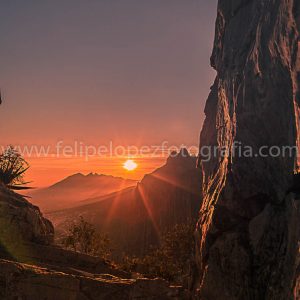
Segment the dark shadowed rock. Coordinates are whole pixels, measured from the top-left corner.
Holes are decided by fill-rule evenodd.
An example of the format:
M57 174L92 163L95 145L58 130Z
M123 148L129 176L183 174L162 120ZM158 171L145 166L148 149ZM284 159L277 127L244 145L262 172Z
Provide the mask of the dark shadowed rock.
M51 244L53 241L54 233L54 229L50 221L44 218L40 212L39 208L31 204L21 196L7 189L0 185L0 252L9 254L13 256L18 255L22 250L20 245L24 242L30 242L47 245Z
M292 147L299 148L299 113L300 109L299 86L299 16L300 2L296 0L237 0L233 1L219 0L214 46L211 63L218 73L206 103L205 112L206 116L201 135L200 146L214 146L229 149L229 155L224 157L219 154L206 162L200 154L199 165L204 175L203 185L204 197L196 233L197 243L197 266L194 278L194 289L201 299L285 299L296 298L293 289L294 285L298 286L296 269L298 251L300 211L296 195L290 189L293 185L294 173L299 164L294 154L276 157L240 156L231 150L238 141L244 146L251 146L255 155L262 146Z
M91 274L83 276L69 274L62 272L57 272L47 268L43 268L31 265L27 265L5 260L0 260L0 299L10 300L19 299L37 300L41 299L48 300L74 300L99 300L103 299L126 300L151 300L155 299L166 300L186 299L184 292L179 288L173 287L169 287L168 283L159 279L150 280L146 279L124 279L110 275L104 274Z

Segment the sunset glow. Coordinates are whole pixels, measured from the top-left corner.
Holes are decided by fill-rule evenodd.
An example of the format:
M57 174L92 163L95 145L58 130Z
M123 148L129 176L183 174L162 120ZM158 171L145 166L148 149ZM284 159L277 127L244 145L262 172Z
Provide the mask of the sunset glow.
M138 165L137 164L137 163L132 160L127 160L123 165L124 168L129 171L132 171L136 169Z
M42 148L46 151L21 151L31 166L26 175L26 181L32 181L35 188L50 186L65 177L79 172L86 174L93 172L139 180L166 162L168 149L172 145L198 145L199 127L203 118L204 102L216 73L209 65L209 58L213 41L216 1L191 1L187 3L180 1L138 1L134 0L113 2L109 1L74 2L70 12L68 1L50 1L44 0L37 5L32 2L24 4L8 1L1 1L2 45L0 59L3 71L0 75L2 99L1 112L1 146L32 147ZM151 147L150 151L139 153L121 150L117 153L110 153L111 143L114 149L133 147ZM127 159L133 159L138 167L130 170L123 166ZM166 156L152 155L158 145ZM5 124L10 124L11 120L19 120L5 130ZM31 41L24 46L23 40ZM104 147L110 151L97 150ZM23 5L27 7L23 15ZM84 149L79 148L83 143Z

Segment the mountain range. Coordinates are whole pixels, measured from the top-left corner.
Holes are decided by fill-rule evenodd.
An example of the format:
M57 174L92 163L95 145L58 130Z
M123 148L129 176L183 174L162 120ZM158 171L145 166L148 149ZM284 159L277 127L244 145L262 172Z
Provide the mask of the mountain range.
M121 190L131 187L136 186L137 181L102 174L92 173L85 175L77 173L62 180L49 187L35 190L28 194L31 203L38 206L43 212L47 212L70 208L88 203L93 202L93 198L97 198L97 202L102 197Z
M184 148L180 153L170 156L164 166L147 175L136 185L108 195L90 199L83 205L77 205L76 207L64 209L47 213L46 215L53 223L56 229L57 236L60 236L66 229L70 221L76 220L81 216L104 232L108 234L112 241L117 254L126 253L141 255L147 252L151 246L159 244L162 233L173 228L176 224L191 222L197 218L201 200L201 190L202 174L200 170L196 168L196 158L189 155L189 153Z

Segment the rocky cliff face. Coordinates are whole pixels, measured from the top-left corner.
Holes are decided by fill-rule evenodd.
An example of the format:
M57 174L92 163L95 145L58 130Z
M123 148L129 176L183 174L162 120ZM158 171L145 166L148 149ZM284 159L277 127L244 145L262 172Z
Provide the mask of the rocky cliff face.
M205 107L206 119L202 129L200 147L216 147L228 150L228 156L219 152L208 161L200 154L199 163L204 175L203 186L204 198L196 231L197 245L196 253L197 269L194 279L194 287L201 299L271 299L289 299L293 297L293 287L295 283L296 261L298 250L300 213L298 197L289 191L293 183L294 171L300 166L295 154L268 155L263 157L258 154L261 147L278 146L281 150L288 146L294 149L299 148L299 130L300 94L299 90L300 70L299 56L300 4L299 0L219 0L214 47L211 63L218 73ZM242 146L242 156L235 148L237 144ZM253 154L245 153L245 146L251 148Z

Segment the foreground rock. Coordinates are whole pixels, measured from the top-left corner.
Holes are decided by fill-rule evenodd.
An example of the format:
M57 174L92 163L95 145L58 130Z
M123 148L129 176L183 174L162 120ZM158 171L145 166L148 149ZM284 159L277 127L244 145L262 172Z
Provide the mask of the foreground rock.
M43 217L38 208L32 205L21 196L7 190L1 185L0 190L0 299L9 300L21 299L32 300L42 299L47 300L73 300L114 299L118 300L151 299L186 299L184 292L180 287L170 287L168 283L160 279L151 280L147 279L130 279L131 275L115 267L102 259L62 249L52 245L53 239L53 225Z
M50 221L44 218L40 212L39 208L31 204L21 196L8 190L0 185L0 253L10 255L13 257L17 257L22 251L21 244L25 242L30 242L47 245L51 244L53 241L54 233L54 229Z
M295 148L299 148L299 121L300 101L299 92L300 64L298 44L300 25L300 2L295 0L273 1L269 0L235 1L219 0L215 42L211 63L218 73L205 107L206 119L202 130L200 146L218 147L229 150L229 156L217 155L206 162L200 154L199 164L204 174L204 197L197 229L197 265L194 277L193 287L201 299L286 299L297 298L297 262L300 223L299 199L295 199L298 193L290 192L293 184L293 174L299 167L295 153ZM281 149L287 146L294 148L293 156L286 153L278 156L256 156L260 147L274 145ZM236 145L251 146L253 151L252 157L240 155L232 150Z
M184 299L185 297L178 288L168 286L167 282L158 279L154 280L136 279L138 280L128 279L123 279L110 275L76 276L61 272L56 272L51 270L4 260L0 260L0 299L10 300L17 299L40 300L38 299L51 300L76 300L87 300L116 299L114 300L157 299L165 300L174 299Z

